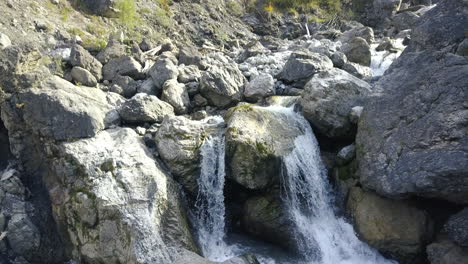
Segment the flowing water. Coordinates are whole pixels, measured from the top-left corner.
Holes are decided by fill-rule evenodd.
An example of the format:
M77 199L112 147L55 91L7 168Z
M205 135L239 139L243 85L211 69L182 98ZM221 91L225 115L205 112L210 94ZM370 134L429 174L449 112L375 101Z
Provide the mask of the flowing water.
M379 43L371 44L371 64L370 68L373 76L382 76L391 65L401 54L406 47L402 44L404 39L397 39L395 42L395 46L397 50L390 52L385 50L383 51L377 51L376 49L379 45Z
M286 258L277 254L275 249L249 243L248 239L232 242L227 242L225 230L225 211L223 190L225 173L224 155L225 147L224 136L220 134L208 138L201 147L201 174L198 181L200 189L196 204L197 210L196 214L199 240L204 256L213 261L223 261L244 253L256 253L262 264L288 263L327 264L385 264L396 263L382 257L379 253L358 239L351 224L347 223L344 218L337 216L334 206L334 197L331 186L327 178L327 173L321 160L318 144L310 126L303 116L295 112L292 107L270 106L262 108L275 113L280 118L299 127L303 133L295 139L294 148L287 156L283 157L282 176L281 180L283 201L295 226L295 236L298 242L301 260Z
M225 241L225 216L224 193L223 193L225 178L225 145L223 134L212 136L205 140L201 148L201 172L198 181L199 190L196 205L196 219L199 242L204 256L209 259L215 261L222 261L228 258L232 255Z

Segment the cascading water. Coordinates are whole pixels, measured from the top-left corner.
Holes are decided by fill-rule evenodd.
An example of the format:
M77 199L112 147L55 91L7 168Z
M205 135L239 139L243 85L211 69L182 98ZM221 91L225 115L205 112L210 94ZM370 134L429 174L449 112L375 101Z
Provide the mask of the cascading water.
M357 238L352 226L343 219L335 214L333 198L330 185L327 179L327 174L321 160L317 141L308 122L301 115L294 112L292 108L287 108L274 106L266 108L272 111L280 111L287 114L291 118L295 119L304 134L295 138L295 147L292 152L283 158L283 171L282 176L283 199L292 221L296 227L296 236L299 242L299 250L306 260L306 263L335 264L395 263L385 259Z
M220 134L218 135L209 137L204 142L201 148L201 172L198 181L198 185L199 189L196 204L196 210L195 214L199 243L204 256L209 259L215 261L222 261L232 256L225 241L225 210L224 199L225 165L225 148L224 135Z
M299 127L303 134L295 138L293 150L283 158L283 164L281 184L282 188L282 197L285 207L295 226L295 234L303 260L276 260L267 253L261 252L258 256L260 263L265 264L283 263L327 264L392 264L396 262L384 258L376 251L358 239L351 224L347 223L344 218L337 216L335 212L334 199L331 186L327 179L327 173L321 160L318 144L310 126L303 116L295 112L293 106L287 107L276 105L262 108L272 112L279 118L283 118L285 122ZM244 253L255 253L255 246L242 245L242 242L230 245L226 242L224 192L225 168L225 144L223 132L207 138L201 148L201 173L198 181L199 191L196 203L195 221L200 245L204 256L213 261L223 261ZM290 101L284 101L289 105Z
M397 49L391 52L385 50L381 51L377 51L378 43L371 44L371 64L370 68L373 76L382 76L385 72L391 65L401 54L405 48L403 44L403 39L397 39L395 42L395 46Z

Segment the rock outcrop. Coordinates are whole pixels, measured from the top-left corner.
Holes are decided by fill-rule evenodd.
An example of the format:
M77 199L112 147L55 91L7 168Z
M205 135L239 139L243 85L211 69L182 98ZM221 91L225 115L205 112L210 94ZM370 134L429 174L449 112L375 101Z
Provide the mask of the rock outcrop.
M286 113L272 111L248 104L244 104L231 109L226 115L227 128L226 133L226 145L227 175L237 183L249 189L256 190L265 188L280 180L280 158L291 151L293 147L295 138L303 133L300 129L300 125Z
M194 121L181 116L176 117L169 117L164 120L156 135L155 140L158 151L162 159L168 167L175 178L190 194L196 195L198 191L197 178L198 180L200 161L200 148L206 138L217 131L218 127L223 124L220 117L209 118L201 121Z
M367 188L375 190L382 195L398 198L413 196L433 197L459 203L468 203L468 155L466 149L468 137L465 132L467 119L466 110L468 74L468 59L452 53L464 38L463 30L468 18L467 1L443 1L425 15L422 23L415 28L411 44L403 54L374 86L374 93L365 106L358 126L357 147L357 154L359 162L361 183ZM447 26L440 27L440 22Z
M383 198L373 193L368 192L356 187L351 189L347 203L347 209L353 220L357 232L362 239L388 257L395 259L402 263L412 264L422 261L425 247L428 242L432 237L432 225L431 221L426 213L402 201L395 201Z
M303 109L304 117L321 133L329 137L352 137L355 132L355 128L349 119L349 115L353 107L358 106L363 104L366 98L371 92L371 88L369 84L340 69L332 68L334 69L316 74L306 85L300 101Z

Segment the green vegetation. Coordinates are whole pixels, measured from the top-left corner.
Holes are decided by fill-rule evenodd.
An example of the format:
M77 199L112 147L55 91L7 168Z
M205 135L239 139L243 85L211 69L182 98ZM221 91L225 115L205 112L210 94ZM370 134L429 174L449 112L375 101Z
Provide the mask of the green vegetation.
M304 13L309 14L309 20L316 22L323 22L331 20L338 17L345 17L347 18L353 15L351 13L343 10L342 5L342 0L264 0L264 11L268 13L277 12L288 12L292 14Z
M226 2L226 6L229 12L233 15L238 16L242 16L243 12L244 12L243 8L239 2L235 0L230 0Z
M121 23L125 26L130 29L134 28L139 20L140 19L137 13L137 10L136 5L134 0L120 0L116 3L116 7L119 11L119 15L118 17Z

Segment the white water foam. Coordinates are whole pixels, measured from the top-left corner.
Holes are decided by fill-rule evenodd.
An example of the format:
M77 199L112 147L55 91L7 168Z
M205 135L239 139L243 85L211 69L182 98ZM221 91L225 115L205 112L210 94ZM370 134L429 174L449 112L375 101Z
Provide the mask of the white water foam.
M198 239L203 255L210 260L215 261L223 261L232 257L232 253L225 241L226 232L225 227L224 183L225 181L225 148L224 135L218 135L209 137L205 140L201 148L201 172L198 181L199 190L196 205L196 220Z

